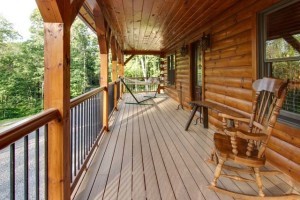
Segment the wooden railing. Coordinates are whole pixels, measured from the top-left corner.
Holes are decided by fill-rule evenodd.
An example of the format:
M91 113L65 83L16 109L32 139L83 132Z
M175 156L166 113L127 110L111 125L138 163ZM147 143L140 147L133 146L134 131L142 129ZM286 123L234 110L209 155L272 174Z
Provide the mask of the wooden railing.
M103 96L102 94L105 88L101 87L84 94L71 100L70 121L71 142L70 140L71 148L71 192L74 189L81 175L84 171L89 160L99 140L103 132L103 125L102 121L103 115L102 109L103 105Z
M1 174L1 178L0 199L18 199L22 198L27 199L47 199L47 165L48 152L47 154L48 123L54 120L60 120L59 110L55 109L48 109L30 118L26 121L17 125L10 129L4 132L0 136L0 146L1 160L0 164ZM29 187L33 185L35 187Z
M48 195L48 123L54 120L60 120L60 115L58 109L49 109L38 114L4 132L0 136L0 156L8 159L1 159L0 166L1 171L6 177L9 173L9 178L1 178L0 199L18 199L22 198L27 199L47 199ZM109 98L109 115L117 108L117 104L121 94L120 80L109 84L108 88L103 87L95 89L71 100L70 105L70 141L71 147L70 156L71 192L75 189L81 176L88 166L87 165L96 149L104 129L103 124L103 93L108 90ZM32 162L36 165L32 168ZM31 176L34 174L34 181ZM18 162L18 166L16 168L16 162Z
M126 79L125 80L129 89L132 91L130 92L136 93L151 92L155 92L157 89L157 84L148 84L146 85L138 84L138 82L146 82L144 83L150 82L147 80L151 79L155 80L159 78L157 77L126 77L132 80L136 80L138 81L137 84L126 82ZM126 88L125 91L125 92L129 92Z

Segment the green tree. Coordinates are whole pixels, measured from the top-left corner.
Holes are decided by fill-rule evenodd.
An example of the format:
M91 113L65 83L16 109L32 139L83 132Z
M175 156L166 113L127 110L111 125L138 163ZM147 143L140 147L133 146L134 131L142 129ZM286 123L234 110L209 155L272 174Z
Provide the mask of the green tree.
M99 85L99 50L96 35L90 31L86 25L77 17L72 26L71 33L71 96L74 97L79 95L83 93L91 88L98 87Z
M6 30L1 32L5 32L5 36L3 42L4 44L1 49L3 53L0 59L0 73L1 78L0 95L1 106L2 110L0 118L5 118L20 117L36 113L42 110L42 95L43 73L43 22L38 10L35 10L30 17L32 24L30 28L31 35L29 40L22 42L18 41L18 34L13 30L12 26L6 27ZM1 20L1 27L9 25L9 23ZM8 34L10 30L11 34Z
M130 60L125 69L125 76L128 77L158 77L160 73L159 68L159 57L155 56L147 55L138 55L136 56Z

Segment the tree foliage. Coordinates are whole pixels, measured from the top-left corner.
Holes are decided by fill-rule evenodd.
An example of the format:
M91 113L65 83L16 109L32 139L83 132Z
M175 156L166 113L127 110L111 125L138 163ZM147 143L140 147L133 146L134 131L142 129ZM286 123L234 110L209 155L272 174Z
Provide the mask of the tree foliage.
M43 91L44 69L44 31L42 18L37 9L31 14L30 38L25 41L20 41L21 37L13 28L12 24L4 18L0 16L0 120L3 119L21 117L37 113L41 111L43 107ZM99 52L96 37L78 18L72 27L71 52L71 96L74 97L80 95L90 88L99 86Z
M158 77L160 73L159 68L159 57L155 56L147 55L137 55L132 58L126 66L125 71L125 76L128 77Z

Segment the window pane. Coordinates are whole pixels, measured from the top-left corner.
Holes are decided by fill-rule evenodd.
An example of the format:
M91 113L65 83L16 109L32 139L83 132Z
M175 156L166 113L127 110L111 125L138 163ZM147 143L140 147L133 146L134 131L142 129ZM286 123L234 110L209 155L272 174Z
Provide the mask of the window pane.
M267 59L282 58L295 57L300 56L300 53L291 46L285 39L281 38L278 39L266 41L266 57ZM299 35L297 35L298 37L290 36L292 37L296 40L300 38L299 37Z
M283 107L284 110L300 114L300 65L300 61L290 61L286 62L272 62L272 77L284 79L289 79L291 83L289 84L289 88L285 103Z
M282 58L295 57L300 56L300 53L296 50L295 50L291 44L291 43L295 42L294 43L300 42L300 34L296 34L291 36L287 36L284 38L280 38L272 40L267 40L266 43L266 59L275 59Z
M196 73L196 82L197 86L202 86L202 64L201 49L199 45L197 45L195 49L195 57Z

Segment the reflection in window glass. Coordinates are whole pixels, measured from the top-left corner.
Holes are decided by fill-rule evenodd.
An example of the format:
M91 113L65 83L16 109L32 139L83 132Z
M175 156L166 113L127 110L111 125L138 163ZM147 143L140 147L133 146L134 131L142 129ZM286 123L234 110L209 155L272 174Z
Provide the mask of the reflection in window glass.
M273 77L283 79L289 79L290 83L289 83L287 96L281 112L280 118L288 123L298 126L300 125L300 25L300 0L294 1L286 1L286 5L275 6L262 13L260 24L262 28L261 43L264 44L264 49L261 49L261 68L260 72L262 77L265 76Z
M280 38L272 40L267 40L266 43L266 59L275 59L282 58L295 57L300 56L300 53L296 50L295 50L291 44L286 41L290 41L288 42L296 41L300 41L300 34L296 35L290 36L286 36L285 38Z
M288 79L290 80L289 89L283 109L287 111L292 112L299 114L300 114L300 65L300 61L291 61L287 62L272 62L272 77L284 79Z
M202 60L201 55L201 49L199 45L197 45L195 53L196 54L195 57L196 73L197 73L196 82L197 86L202 86L202 65L201 58Z

